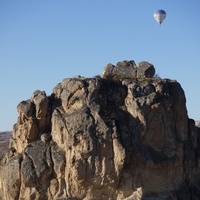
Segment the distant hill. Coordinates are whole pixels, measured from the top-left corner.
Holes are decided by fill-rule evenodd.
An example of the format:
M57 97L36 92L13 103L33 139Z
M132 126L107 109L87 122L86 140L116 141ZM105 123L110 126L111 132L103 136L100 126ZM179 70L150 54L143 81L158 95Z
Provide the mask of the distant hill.
M0 132L0 159L3 157L8 149L9 143L10 138L12 134L12 131L3 131L5 132Z

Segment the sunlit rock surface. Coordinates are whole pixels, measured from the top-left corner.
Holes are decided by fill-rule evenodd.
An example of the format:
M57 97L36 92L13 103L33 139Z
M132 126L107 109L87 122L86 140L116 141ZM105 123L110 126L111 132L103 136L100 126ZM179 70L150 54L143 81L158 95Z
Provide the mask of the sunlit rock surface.
M102 77L87 78L81 77L65 79L54 88L52 93L49 97L42 91L36 90L30 99L21 102L17 107L19 114L17 122L14 126L9 149L5 157L1 162L0 171L0 199L7 200L19 199L34 200L67 200L123 200L146 200L157 199L164 200L179 199L184 200L199 199L200 193L200 168L199 164L200 154L199 150L200 145L199 130L192 119L188 119L184 92L179 83L173 80L156 78L152 77L155 71L151 64L142 63L145 69L149 69L150 77L128 77L131 69L134 75L134 61L124 61L116 65L122 67L127 63L127 72L121 76L116 71L114 76L107 75Z

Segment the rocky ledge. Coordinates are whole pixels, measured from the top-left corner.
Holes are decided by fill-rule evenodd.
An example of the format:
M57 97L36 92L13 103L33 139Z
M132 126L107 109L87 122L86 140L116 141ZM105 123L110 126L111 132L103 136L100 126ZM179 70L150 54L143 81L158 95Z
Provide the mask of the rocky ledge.
M44 92L39 90L35 91L30 99L20 102L17 107L19 114L17 122L13 128L13 133L10 142L9 150L0 165L0 199L7 200L47 200L95 200L141 200L171 200L175 199L188 200L199 199L200 193L200 139L199 135L200 129L195 126L195 121L187 117L186 101L183 89L178 82L167 79L153 78L155 71L153 65L143 61L138 68L133 61L122 61L115 66L110 64L103 70L103 75L92 78L77 77L65 79L54 88L52 93L49 97Z

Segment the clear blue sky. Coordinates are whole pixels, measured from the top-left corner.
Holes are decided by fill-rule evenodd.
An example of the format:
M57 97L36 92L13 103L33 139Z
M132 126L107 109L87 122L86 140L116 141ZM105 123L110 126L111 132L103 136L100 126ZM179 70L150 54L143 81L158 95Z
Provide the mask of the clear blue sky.
M119 61L126 60L133 60L137 63L143 61L147 61L153 64L161 78L165 78L176 79L184 89L187 100L187 108L189 117L199 121L200 117L200 20L200 0L194 0L94 0L0 0L0 90L1 94L0 101L0 131L11 130L14 123L16 123L18 114L16 108L19 102L29 99L34 91L38 89L44 91L49 95L54 87L65 78L73 77L77 75L88 77L92 77L101 73L104 67L109 63L115 64ZM157 23L153 17L153 12L158 9L165 9L167 16L161 27Z

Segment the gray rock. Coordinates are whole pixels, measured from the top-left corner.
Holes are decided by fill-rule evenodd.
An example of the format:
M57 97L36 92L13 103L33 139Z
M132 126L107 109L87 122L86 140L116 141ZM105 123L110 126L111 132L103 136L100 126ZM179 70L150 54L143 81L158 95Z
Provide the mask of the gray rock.
M33 162L29 156L31 155L27 156L25 153L23 160L21 164L21 179L23 183L25 186L26 187L34 187L36 184L36 175L34 167Z
M36 118L38 119L45 118L47 114L48 110L48 106L49 100L47 96L46 98L46 93L38 90L36 90L33 94L31 98L31 99L34 103L36 108Z
M134 61L133 60L129 61L125 60L126 61L119 62L115 65L117 66L111 65L113 64L108 64L104 69L102 75L103 78L109 78L116 77L120 79L123 78L135 78L136 76L136 66Z
M18 112L23 112L21 113L25 115L25 117L29 118L33 116L33 111L34 109L33 104L30 99L29 100L23 101L18 104L17 109Z
M132 60L129 61L125 60L126 61L118 62L116 65L116 66L112 64L108 64L104 69L102 73L102 78L106 79L111 78L124 79L129 78L127 79L142 78L152 78L155 74L155 69L153 65L149 63L144 61L139 63L138 68L136 65L134 61Z
M144 62L140 62L138 65L137 70L137 77L140 78L150 78L154 76L155 74L155 69L153 65L147 62L143 61Z
M114 67L115 69L115 65L111 64L108 64L103 70L102 74L102 78L106 78L104 79L108 78L112 78L114 76L113 71Z
M4 183L6 187L4 187L4 195L2 195L2 186L0 186L1 193L0 196L2 199L3 200L9 200L11 199L16 200L20 193L20 185L21 181L20 176L21 175L20 172L22 156L21 155L17 155L12 157L8 160L7 160L5 165L3 166L1 166L0 175L1 179L1 183L5 182Z

